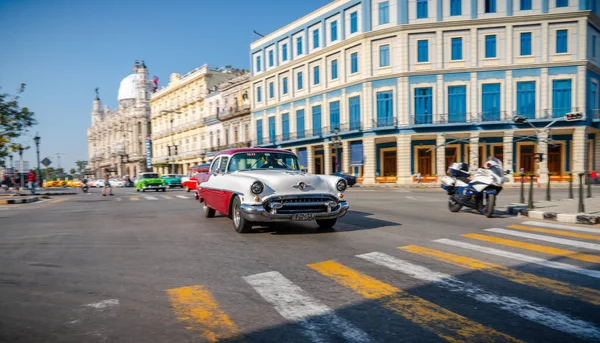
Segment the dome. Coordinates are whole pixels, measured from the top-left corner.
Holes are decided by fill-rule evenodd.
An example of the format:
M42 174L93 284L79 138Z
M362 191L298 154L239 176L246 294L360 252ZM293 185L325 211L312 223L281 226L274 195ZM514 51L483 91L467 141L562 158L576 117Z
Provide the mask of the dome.
M129 99L136 99L136 83L139 78L139 74L130 74L121 81L118 93L118 101Z

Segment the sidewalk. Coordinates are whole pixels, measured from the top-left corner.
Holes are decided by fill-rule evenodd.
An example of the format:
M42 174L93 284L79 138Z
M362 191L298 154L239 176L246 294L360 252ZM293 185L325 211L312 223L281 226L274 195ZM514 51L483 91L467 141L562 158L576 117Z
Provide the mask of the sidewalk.
M579 199L565 199L553 201L546 201L534 202L534 210L527 210L527 204L511 204L507 206L507 213L512 214L520 214L531 218L538 219L553 220L567 223L586 224L591 225L600 224L600 196L593 196L590 198L584 198L584 213L578 213L579 205Z
M0 197L0 205L12 204L16 204L29 203L40 201L40 197L38 196L21 196L4 196Z

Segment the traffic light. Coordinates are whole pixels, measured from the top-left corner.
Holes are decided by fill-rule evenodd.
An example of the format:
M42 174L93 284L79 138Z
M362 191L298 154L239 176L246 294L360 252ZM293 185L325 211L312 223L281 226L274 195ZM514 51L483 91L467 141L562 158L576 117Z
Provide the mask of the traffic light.
M565 115L565 121L576 121L585 119L583 112L570 112Z
M541 153L535 153L536 156L535 157L536 160L538 160L538 162L543 162L543 155L545 154Z

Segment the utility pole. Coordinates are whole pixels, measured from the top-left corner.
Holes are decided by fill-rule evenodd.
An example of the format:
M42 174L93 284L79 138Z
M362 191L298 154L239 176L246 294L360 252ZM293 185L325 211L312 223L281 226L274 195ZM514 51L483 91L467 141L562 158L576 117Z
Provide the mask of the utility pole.
M339 173L340 171L341 173L341 165L340 152L341 138L339 135L339 129L335 127L334 132L334 136L333 138L334 144L336 151L336 161L335 172Z
M62 177L62 172L60 158L61 155L65 155L65 153L56 153L57 159L58 178L60 180Z
M40 140L39 133L36 133L36 135L34 138L34 139L36 146L37 166L37 180L38 187L41 187L42 186L40 169L40 152L39 148Z
M23 158L23 147L20 145L18 149L20 158L20 165L19 169L20 179L20 189L24 187L24 178L23 171L24 167Z

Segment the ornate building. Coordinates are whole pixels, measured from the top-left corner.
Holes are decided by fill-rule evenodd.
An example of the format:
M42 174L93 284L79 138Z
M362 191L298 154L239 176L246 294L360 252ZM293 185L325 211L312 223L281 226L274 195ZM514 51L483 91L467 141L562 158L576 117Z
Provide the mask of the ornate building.
M105 105L103 109L97 90L93 103L92 118L92 124L87 133L89 157L89 163L88 170L97 177L101 177L103 169L108 168L117 175L121 176L125 175L134 176L147 170L146 149L146 142L150 134L150 98L154 88L153 82L149 80L147 68L143 61L141 64L136 61L133 72L122 80L118 92L118 100L119 104L117 110L111 110Z

